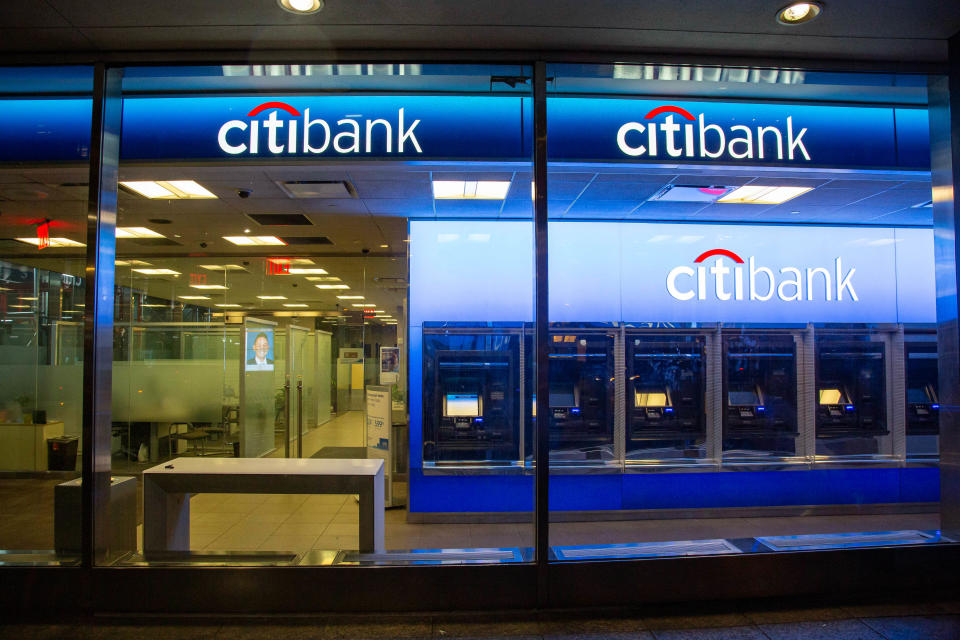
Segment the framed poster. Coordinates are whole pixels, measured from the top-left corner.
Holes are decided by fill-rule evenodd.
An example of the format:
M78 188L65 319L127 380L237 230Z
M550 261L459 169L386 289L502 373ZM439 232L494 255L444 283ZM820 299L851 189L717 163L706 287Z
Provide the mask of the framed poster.
M380 347L380 385L395 384L399 381L400 367L400 355L398 347Z
M246 332L246 371L274 371L274 330L270 328L260 328L252 329L248 328Z

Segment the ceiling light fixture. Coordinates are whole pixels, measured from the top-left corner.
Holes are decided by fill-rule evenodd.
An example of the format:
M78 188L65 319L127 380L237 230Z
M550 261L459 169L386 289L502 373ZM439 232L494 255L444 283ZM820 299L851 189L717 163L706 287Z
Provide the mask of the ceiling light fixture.
M116 238L119 239L144 238L161 238L166 237L161 234L145 227L116 227Z
M812 187L789 187L767 186L748 185L740 187L717 201L717 203L733 204L780 204L799 196L812 190Z
M318 284L314 286L319 289L328 290L345 290L350 288L349 285L343 284Z
M63 237L50 237L48 247L51 248L78 247L86 247L84 243L79 242ZM36 237L27 237L25 238L15 238L17 241L39 247L40 239Z
M239 246L258 246L287 245L284 241L275 236L222 236L225 240Z
M286 11L300 15L306 15L319 12L324 6L323 0L278 0L278 5Z
M261 295L256 297L262 300L286 300L287 298L286 296L278 295Z
M510 186L510 181L442 181L436 180L432 182L434 199L486 199L501 200L505 198Z
M334 276L310 276L305 279L309 281L320 282L339 282L342 280L338 277Z
M372 303L355 303L350 306L355 307L365 308L368 307L375 307L376 305Z
M784 25L796 25L812 21L820 15L822 11L822 5L816 2L795 2L780 10L777 15L777 22Z
M240 308L241 306L240 304L228 303L225 303L221 304L216 304L213 306L220 308Z
M201 290L226 290L229 288L225 285L211 284L191 284L190 287Z
M338 295L336 296L338 299L345 300L360 300L364 299L364 295Z
M196 296L192 296L182 295L184 296L179 296L180 299L185 300L209 300L212 299L208 296L201 296L203 295Z
M287 272L291 275L322 275L328 273L325 269L321 268L290 267Z
M152 264L145 261L133 259L131 260L115 260L115 266L149 266Z
M299 303L286 303L281 306L283 306L287 308L305 308L309 306L307 304Z
M151 199L217 199L216 195L194 181L190 180L174 180L172 181L127 181L118 183L128 190Z

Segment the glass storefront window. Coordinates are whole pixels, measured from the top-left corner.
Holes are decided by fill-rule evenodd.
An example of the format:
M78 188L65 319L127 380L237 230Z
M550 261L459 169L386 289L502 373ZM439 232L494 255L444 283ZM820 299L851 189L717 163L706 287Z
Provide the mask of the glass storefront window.
M90 67L0 68L0 117L5 122L0 134L0 335L0 511L3 515L0 536L3 563L55 564L77 562L80 552L80 508L79 487L83 397L83 326L85 303L86 214L92 80Z

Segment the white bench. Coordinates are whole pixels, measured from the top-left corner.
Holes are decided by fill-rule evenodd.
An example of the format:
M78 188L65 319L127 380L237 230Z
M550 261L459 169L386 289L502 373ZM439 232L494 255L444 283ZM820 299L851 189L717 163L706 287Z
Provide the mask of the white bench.
M188 551L190 547L189 497L195 493L350 494L359 494L359 552L384 552L384 462L378 459L295 459L273 458L178 458L143 471L144 553L171 551Z

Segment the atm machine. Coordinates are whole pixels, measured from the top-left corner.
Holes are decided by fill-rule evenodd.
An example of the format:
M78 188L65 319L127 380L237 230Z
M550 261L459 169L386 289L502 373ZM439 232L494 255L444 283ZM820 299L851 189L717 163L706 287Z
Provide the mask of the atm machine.
M906 456L913 461L936 461L939 455L939 411L938 362L937 337L935 331L922 333L909 333L904 336L906 380Z
M428 466L460 465L501 467L519 463L519 454L521 333L504 330L425 330L423 337L423 375L424 387L423 410L423 461Z
M818 456L857 456L880 454L878 437L887 435L885 381L885 342L870 339L868 335L818 334L816 338L816 452Z
M614 459L614 354L615 336L609 332L570 331L552 332L549 339L549 408L541 407L539 416L549 416L550 460L552 465L578 465L609 462ZM538 413L536 394L531 394L531 410L528 422L527 453L530 460L533 449L533 433Z
M704 357L705 337L701 335L631 334L626 335L626 458L679 460L707 458L705 446L705 376Z
M795 456L797 452L796 441L798 435L797 416L797 383L796 346L793 333L732 333L723 335L724 358L723 375L723 455L725 459L761 460L765 458L779 458Z

